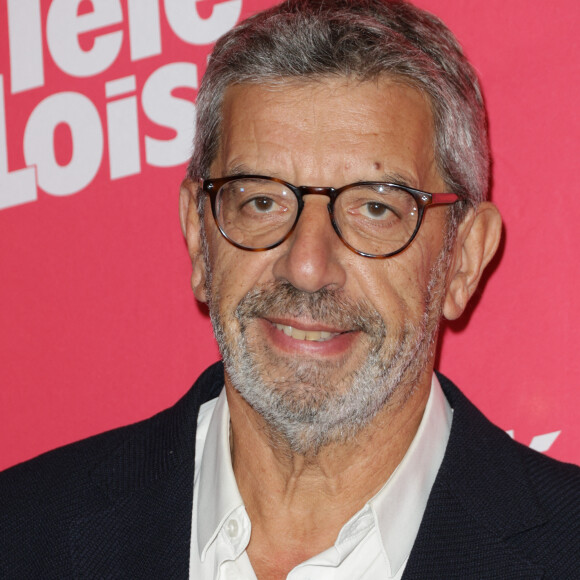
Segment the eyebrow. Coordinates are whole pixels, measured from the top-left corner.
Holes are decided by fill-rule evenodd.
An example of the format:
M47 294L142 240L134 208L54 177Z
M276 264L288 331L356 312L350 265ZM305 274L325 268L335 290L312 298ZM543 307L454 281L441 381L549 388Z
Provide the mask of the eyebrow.
M257 172L248 166L242 163L238 163L225 172L229 176L233 177L241 175L262 175L261 173ZM276 175L271 175L274 176Z
M404 175L400 173L396 172L389 172L381 175L379 180L386 183L390 183L395 185L399 185L416 189L418 188L418 184L417 184L415 179L408 175Z
M360 179L352 183L362 181L389 183L417 189L417 185L414 179L410 179L409 177L397 172L388 172L383 174L377 179ZM270 172L264 173L257 171L243 163L238 163L230 168L227 172L227 176L233 177L243 175L261 175L265 177L273 177L285 180L281 175L275 172Z

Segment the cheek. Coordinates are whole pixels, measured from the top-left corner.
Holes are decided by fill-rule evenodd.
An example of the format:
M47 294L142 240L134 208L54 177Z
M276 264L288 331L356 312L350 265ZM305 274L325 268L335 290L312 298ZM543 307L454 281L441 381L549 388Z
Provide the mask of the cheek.
M212 298L218 301L216 305L223 316L231 316L241 300L249 291L265 280L268 266L268 257L265 252L249 252L236 248L230 244L217 231L218 239L214 236L208 240L209 260L211 272L211 290Z
M430 280L431 260L421 248L415 248L412 253L408 252L399 257L391 258L389 262L378 262L374 275L367 273L361 277L363 284L362 292L365 296L374 306L386 323L400 327L408 323L415 323L419 322L424 313L428 285Z

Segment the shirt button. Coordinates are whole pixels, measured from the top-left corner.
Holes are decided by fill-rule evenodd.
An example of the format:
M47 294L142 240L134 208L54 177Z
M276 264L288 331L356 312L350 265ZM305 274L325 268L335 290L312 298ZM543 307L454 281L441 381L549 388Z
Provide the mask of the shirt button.
M239 527L237 521L233 519L232 519L228 521L226 528L226 532L230 538L235 538L238 534Z

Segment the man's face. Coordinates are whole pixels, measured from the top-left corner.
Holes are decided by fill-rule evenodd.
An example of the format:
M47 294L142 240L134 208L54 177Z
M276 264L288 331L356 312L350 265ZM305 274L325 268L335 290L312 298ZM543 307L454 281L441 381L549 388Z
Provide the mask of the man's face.
M329 442L352 435L367 424L388 404L402 406L415 387L430 384L434 346L445 282L445 208L427 210L420 233L407 250L391 259L368 259L355 254L344 245L333 230L327 209L328 196L308 195L299 222L290 238L277 248L263 252L250 252L235 248L219 234L207 207L205 225L207 239L206 262L208 281L202 299L207 299L226 368L226 383L237 390L296 451L307 453ZM386 79L366 83L334 79L272 88L256 85L234 86L227 91L223 107L222 137L219 153L210 170L213 178L241 172L276 177L297 185L338 187L358 181L393 181L430 192L446 191L434 161L432 116L425 97L416 90Z

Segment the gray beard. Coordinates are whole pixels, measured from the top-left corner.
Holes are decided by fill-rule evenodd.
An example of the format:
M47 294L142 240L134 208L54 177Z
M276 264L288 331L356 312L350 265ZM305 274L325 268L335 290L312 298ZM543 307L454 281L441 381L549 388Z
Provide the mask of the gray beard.
M304 455L315 455L325 446L352 438L365 428L392 399L395 392L401 393L403 402L411 395L429 361L436 340L443 299L444 278L447 262L447 253L444 249L432 269L429 283L423 298L423 314L418 325L406 322L398 332L390 337L383 319L367 301L352 302L341 290L323 289L315 293L302 292L287 282L274 282L252 290L245 295L237 306L234 319L224 322L219 311L219 296L208 291L211 320L227 374L233 386L253 409L264 419L273 443L280 447L288 447L291 452ZM258 318L282 316L298 317L303 315L331 326L360 330L369 347L353 370L345 372L341 363L276 356L263 341L252 340L252 321ZM211 277L206 280L211 289Z

